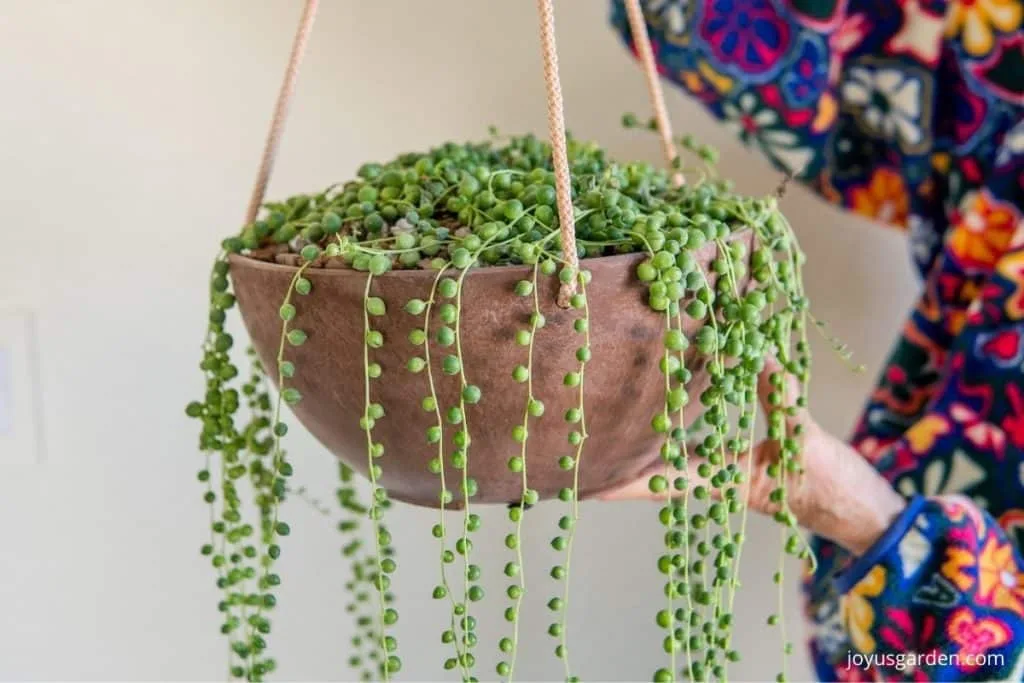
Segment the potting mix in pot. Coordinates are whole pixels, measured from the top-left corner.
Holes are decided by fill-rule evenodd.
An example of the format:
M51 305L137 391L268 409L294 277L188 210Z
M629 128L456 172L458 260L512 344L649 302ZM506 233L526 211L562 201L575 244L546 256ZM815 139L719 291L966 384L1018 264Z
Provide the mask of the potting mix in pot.
M274 566L290 528L280 513L293 471L283 448L293 415L340 458L340 502L357 624L350 662L364 679L389 679L399 672L401 646L391 632L399 616L390 587L398 562L386 521L392 499L436 507L437 578L433 594L451 613L439 626L444 665L466 679L513 678L524 586L522 536L532 505L545 498L565 508L550 542L562 559L549 570L550 593L552 649L574 680L567 643L570 565L581 500L650 473L650 490L665 497L656 517L664 531L664 550L651 559L666 579L655 621L663 629L664 661L651 663L654 681L726 679L728 664L740 657L730 644L746 516L745 498L757 412L757 379L770 355L785 369L772 375L766 435L779 443L779 460L768 466L786 553L810 558L786 501L787 478L800 471L800 428L785 418L807 399L784 394L796 383L805 392L809 371L807 302L801 280L802 254L774 198L741 197L714 173L715 151L686 137L678 141L685 154L672 170L612 161L598 145L568 140L578 269L563 251L551 145L532 136L502 137L493 132L488 143L452 144L360 167L357 178L315 193L264 204L260 217L224 242L210 279L209 323L201 365L206 395L186 408L202 424L200 446L207 462L199 473L212 516L209 541L201 548L215 569L233 676L257 680L276 669L267 644L279 577ZM497 642L478 642L474 612L481 607L483 574L505 574L508 594L490 600L509 626ZM241 368L224 323L237 298L254 346ZM483 557L473 552L474 537L484 533L503 536L508 555ZM482 529L477 504L506 504L508 525ZM496 671L479 672L474 651L496 647L502 655ZM369 479L369 492L352 477L355 471Z

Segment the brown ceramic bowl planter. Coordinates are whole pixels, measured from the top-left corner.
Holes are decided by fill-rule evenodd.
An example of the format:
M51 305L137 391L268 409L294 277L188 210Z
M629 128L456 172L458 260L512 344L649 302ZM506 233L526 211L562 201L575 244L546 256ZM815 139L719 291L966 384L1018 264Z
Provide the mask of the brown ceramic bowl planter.
M648 256L641 253L586 259L580 264L594 275L588 290L592 360L587 364L585 400L588 437L580 464L579 497L592 496L636 478L655 463L663 437L650 428L651 417L664 406L664 383L658 365L664 353L665 318L646 305L646 287L635 277L636 266ZM522 419L526 388L511 379L512 368L523 361L525 350L514 342L515 332L525 324L533 310L530 299L513 295L516 282L531 277L531 266L475 267L465 278L461 325L463 364L468 380L480 387L483 398L478 405L467 406L467 419L473 426L467 472L479 483L475 503L513 503L522 497L522 478L507 468L508 458L519 450L509 434ZM309 340L288 354L300 370L288 383L305 397L293 409L300 422L332 452L355 470L367 474L366 435L359 423L364 411L363 312L366 274L348 269L310 268L305 273L313 284L312 294L293 301ZM374 278L374 291L388 306L388 314L375 323L387 342L374 355L388 381L374 382L374 400L386 407L387 415L376 423L373 437L385 446L386 465L381 483L392 498L419 505L439 506L439 482L426 466L437 450L424 441L425 430L434 423L434 415L421 409L421 398L430 394L426 375L409 373L404 363L418 351L406 338L423 321L402 311L403 304L413 298L428 299L435 271L399 269ZM562 487L572 487L573 472L559 469L558 457L575 449L567 443L568 428L559 417L576 404L577 390L563 387L563 374L576 368L572 324L578 314L556 306L557 278L543 278L540 302L548 324L537 332L534 343L534 392L554 419L540 420L531 430L528 447L529 485L543 498L552 498ZM265 368L274 368L281 330L278 310L297 268L235 255L231 257L231 275L245 324ZM457 405L460 388L458 378L444 376L438 364L443 350L431 340L431 358L437 362L434 375L439 405ZM709 385L701 360L691 344L686 363L694 376L687 390L696 397ZM718 250L710 241L694 255L706 273ZM683 333L690 338L703 325L684 318ZM750 254L751 231L743 231L732 238L745 242ZM441 324L435 314L430 326Z

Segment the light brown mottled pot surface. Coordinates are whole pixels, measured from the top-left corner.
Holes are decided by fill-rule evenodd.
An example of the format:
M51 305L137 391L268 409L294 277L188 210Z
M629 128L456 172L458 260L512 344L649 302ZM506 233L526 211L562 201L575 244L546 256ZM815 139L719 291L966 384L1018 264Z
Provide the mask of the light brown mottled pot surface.
M643 253L585 259L581 265L594 275L587 289L592 357L585 370L585 410L588 435L580 465L580 497L588 497L633 479L657 460L661 438L651 430L650 420L663 407L665 384L659 369L666 318L645 304L646 287L634 277ZM528 328L533 299L512 294L517 281L532 278L531 266L473 268L465 277L462 299L461 342L466 380L482 389L482 400L465 411L472 441L468 453L468 473L479 485L472 502L511 503L521 500L521 474L510 472L506 462L522 448L512 438L513 427L523 422L527 387L511 378L514 367L526 363L527 349L515 343L515 331ZM367 438L359 423L364 411L364 340L363 303L367 274L347 269L307 268L306 275L313 285L310 295L292 297L298 313L291 325L307 332L308 340L299 347L286 346L285 358L295 363L297 373L287 384L299 390L304 399L293 408L300 422L335 455L365 475L368 470ZM406 369L407 360L424 352L408 340L409 331L423 327L424 316L412 316L402 309L410 298L428 299L436 271L399 269L374 278L371 292L387 303L387 315L371 318L371 325L384 334L384 347L370 350L370 358L382 366L382 376L370 383L371 400L384 406L386 413L373 427L373 439L384 445L382 482L393 499L434 507L439 506L440 478L427 469L438 449L426 441L426 430L437 423L435 413L422 410L421 400L430 394L426 371L415 375ZM578 368L575 352L584 339L572 327L581 312L556 306L557 278L541 276L539 296L546 325L536 333L533 355L533 392L547 408L540 419L531 418L526 459L529 486L546 499L572 483L572 472L559 469L558 457L575 453L567 438L572 427L562 417L578 400L578 389L563 386L563 375ZM243 319L262 362L275 379L282 322L278 311L297 268L234 255L230 257L231 275ZM459 402L459 377L442 374L441 359L454 350L431 341L430 350L439 405L444 409ZM445 461L448 484L458 506L460 473L451 466L453 426L445 425ZM692 347L686 360L693 374L687 390L694 399L707 387L707 376ZM696 254L706 272L717 251L711 242ZM700 325L683 316L685 334L692 339ZM441 326L435 305L430 329ZM742 232L734 238L750 243L751 233Z

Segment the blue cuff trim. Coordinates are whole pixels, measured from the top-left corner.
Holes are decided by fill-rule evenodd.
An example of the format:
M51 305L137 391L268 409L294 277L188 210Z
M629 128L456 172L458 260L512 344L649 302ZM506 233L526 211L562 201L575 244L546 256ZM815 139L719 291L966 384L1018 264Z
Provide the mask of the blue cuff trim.
M927 500L919 495L911 499L904 510L876 542L861 556L854 561L851 566L834 578L834 585L840 594L846 593L863 578L876 565L880 562L905 535Z

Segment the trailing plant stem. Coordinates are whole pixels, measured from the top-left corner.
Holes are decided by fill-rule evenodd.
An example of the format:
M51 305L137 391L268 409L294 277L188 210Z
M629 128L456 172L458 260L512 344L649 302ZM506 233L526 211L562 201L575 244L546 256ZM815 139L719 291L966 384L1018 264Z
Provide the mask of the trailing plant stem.
M370 378L365 369L370 365L369 352L370 346L365 340L370 331L369 313L364 305L363 309L364 326L364 342L363 346L364 366L364 420L367 448L368 474L371 486L370 516L374 538L375 552L376 576L379 607L380 630L379 637L382 654L381 673L385 681L390 680L390 670L389 661L390 655L386 633L385 615L386 607L384 595L385 591L385 575L382 564L383 560L380 538L380 503L378 499L378 486L373 453L373 446L370 410ZM367 276L364 294L364 300L369 297L373 274Z

